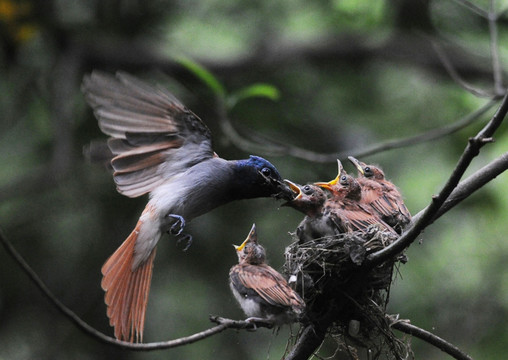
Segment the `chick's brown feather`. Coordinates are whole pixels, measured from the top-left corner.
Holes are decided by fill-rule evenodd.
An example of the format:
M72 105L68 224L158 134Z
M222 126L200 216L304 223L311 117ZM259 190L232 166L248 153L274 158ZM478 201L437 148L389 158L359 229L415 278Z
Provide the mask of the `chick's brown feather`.
M241 284L248 289L252 289L264 300L271 305L289 307L304 307L303 301L287 283L281 274L266 264L257 265L243 264L238 264L231 271L236 273L236 277Z

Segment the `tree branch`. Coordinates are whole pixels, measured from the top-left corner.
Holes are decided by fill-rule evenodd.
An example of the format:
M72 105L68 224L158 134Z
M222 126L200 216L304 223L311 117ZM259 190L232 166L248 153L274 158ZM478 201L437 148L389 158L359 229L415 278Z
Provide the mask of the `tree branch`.
M467 8L471 11L482 17L486 19L488 18L488 12L484 10L470 1L466 0L453 0L457 3Z
M59 301L17 251L4 234L0 227L0 240L7 252L23 270L27 274L30 279L59 311L66 317L81 331L98 341L125 349L140 351L148 351L172 348L189 344L199 341L219 333L229 328L238 329L254 330L258 327L272 327L272 324L260 321L256 322L239 321L215 316L211 316L210 320L218 325L203 331L184 337L168 341L147 343L140 344L121 341L106 335L86 323L71 310Z
M493 70L494 88L495 94L502 94L506 91L503 86L502 71L499 53L498 42L498 33L497 22L498 18L495 9L495 0L490 0L490 8L488 14L488 20L490 39L490 47L492 64Z
M391 324L391 327L405 333L416 337L434 346L458 360L472 360L472 357L463 352L457 347L443 339L432 333L411 324L406 320L397 320ZM392 316L386 316L391 320L393 321Z
M291 351L283 360L306 360L310 358L323 342L326 334L327 326L318 328L312 324L308 324L303 330L296 343L293 347Z
M492 136L502 122L508 111L508 93L504 98L499 108L492 118L480 132L474 137L469 139L468 144L448 180L438 195L433 197L431 203L424 211L420 217L407 228L400 238L385 248L379 251L369 255L364 263L364 267L371 268L381 263L391 257L395 256L409 246L418 236L433 220L443 204L457 186L461 178L473 159L478 155L481 148L486 144L492 141Z
M477 171L466 179L460 182L441 207L432 220L429 225L435 221L455 206L464 200L486 184L508 169L508 151L487 165ZM413 217L413 221L417 221L424 214L425 209L423 209Z
M220 121L221 129L234 145L243 150L249 152L257 152L267 155L277 156L286 155L318 163L336 162L337 159L344 159L348 156L363 157L394 149L412 146L422 143L432 141L449 135L461 130L474 122L487 112L497 103L497 99L492 99L477 110L461 118L454 123L419 134L400 139L395 139L382 142L360 149L354 150L349 150L337 153L320 153L316 152L289 144L285 144L279 141L256 135L259 138L265 140L261 143L247 139L237 132L227 115L223 105L218 104L218 112Z
M318 66L334 65L338 62L363 63L374 60L391 62L395 64L409 63L413 66L424 68L439 74L443 73L442 64L429 44L428 38L413 34L402 36L399 32L381 44L375 37L363 36L352 33L339 35L334 35L316 42L273 43L273 39L267 37L267 42L257 46L258 50L227 60L195 59L214 74L231 78L254 69L266 70L270 71L303 59L308 63ZM154 47L139 41L125 40L121 38L114 39L110 36L102 38L97 36L91 41L75 39L77 45L82 46L85 64L90 68L101 67L131 69L139 69L156 68L175 76L184 72L180 65ZM485 64L484 58L453 44L449 48L450 59L459 72L471 78L491 79L491 72Z
M435 50L437 55L441 61L445 69L453 80L460 86L467 91L472 94L478 97L483 97L485 98L492 97L492 95L481 89L477 88L470 84L461 77L448 57L445 52L443 48L436 42L432 42L433 47Z

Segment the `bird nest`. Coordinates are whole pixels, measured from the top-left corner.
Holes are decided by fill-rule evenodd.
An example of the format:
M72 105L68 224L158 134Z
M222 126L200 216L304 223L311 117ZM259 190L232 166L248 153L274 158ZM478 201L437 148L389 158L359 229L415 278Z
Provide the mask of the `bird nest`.
M382 249L394 241L397 237L391 233L381 231L374 225L361 232L346 233L335 236L319 238L302 243L295 234L293 235L296 241L286 248L284 271L306 302L306 314L302 321L316 324L327 329L331 337L338 340L339 346L356 360L358 347L365 348L370 353L369 358L382 358L404 359L409 357L410 351L409 345L396 337L392 332L385 311L388 301L393 274L399 262L406 262L405 256L401 255L369 270L361 265L369 254Z

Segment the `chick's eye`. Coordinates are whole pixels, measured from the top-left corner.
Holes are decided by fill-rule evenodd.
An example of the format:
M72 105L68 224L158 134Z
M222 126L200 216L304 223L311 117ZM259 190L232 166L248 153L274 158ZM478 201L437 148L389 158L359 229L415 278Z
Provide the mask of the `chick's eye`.
M267 177L271 175L272 172L270 171L272 170L266 167L265 167L263 168L262 168L261 172L264 176L268 176Z
M372 171L370 167L365 167L364 170L365 173L372 173Z
M312 189L309 185L305 185L302 189L304 193L308 195L308 194L312 193Z

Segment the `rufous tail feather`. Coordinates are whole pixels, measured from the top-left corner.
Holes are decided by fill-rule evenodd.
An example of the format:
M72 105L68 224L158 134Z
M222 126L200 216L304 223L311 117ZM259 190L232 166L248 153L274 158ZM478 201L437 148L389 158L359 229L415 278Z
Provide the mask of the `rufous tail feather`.
M103 277L101 285L105 292L105 302L107 306L107 315L110 320L110 325L114 327L114 334L117 339L133 342L142 342L146 310L152 275L153 263L156 251L155 247L148 258L135 269L132 269L134 249L142 222L139 220L135 228L123 243L104 264L101 270Z

